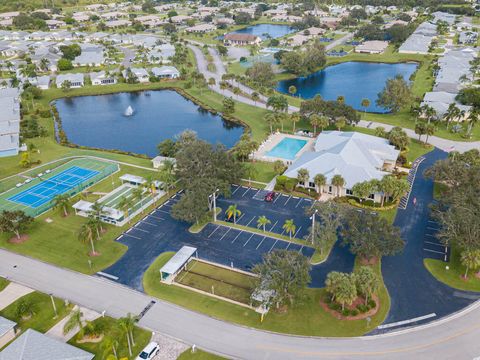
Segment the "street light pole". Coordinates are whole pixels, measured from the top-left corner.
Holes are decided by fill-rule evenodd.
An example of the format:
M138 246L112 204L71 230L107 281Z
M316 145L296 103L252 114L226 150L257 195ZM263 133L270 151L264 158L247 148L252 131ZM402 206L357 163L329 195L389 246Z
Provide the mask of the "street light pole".
M212 195L209 196L213 196L213 217L215 223L217 221L216 204L216 194L219 190L220 189L216 189Z
M312 221L312 245L314 241L315 221L315 216L318 211L318 209L316 209L312 216L310 218Z
M51 293L50 296L51 300L55 315L55 319L58 316L56 307L53 296Z

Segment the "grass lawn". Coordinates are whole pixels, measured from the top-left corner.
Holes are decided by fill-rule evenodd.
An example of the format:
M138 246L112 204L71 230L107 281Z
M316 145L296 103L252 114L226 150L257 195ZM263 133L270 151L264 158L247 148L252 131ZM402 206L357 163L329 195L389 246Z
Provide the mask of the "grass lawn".
M252 176L252 180L258 181L260 182L269 183L276 175L275 171L274 170L274 164L271 162L256 161L249 164L255 169L254 176Z
M181 284L207 292L239 302L246 304L250 304L250 297L253 290L254 277L235 271L226 269L221 267L194 260L188 264L187 269L178 274L175 281Z
M140 352L149 342L152 336L151 332L135 326L134 333L135 346L132 349L133 356L129 357L128 347L126 338L118 327L115 319L109 317L97 318L94 322L105 329L104 332L104 339L98 343L77 343L77 338L76 336L69 341L70 344L96 355L93 360L103 360L109 355L113 353L113 350L107 349L105 347L106 340L109 338L114 339L118 341L117 354L119 359L135 359Z
M9 284L11 282L6 279L1 277L0 277L0 291L4 290Z
M221 360L226 358L223 358L223 357L216 355L200 350L196 349L195 353L192 353L190 348L180 355L177 359L178 360Z
M62 299L54 298L54 300L57 310L58 315L56 318L55 315L50 296L36 291L26 295L11 304L0 312L0 316L4 317L17 323L22 332L29 328L45 333L53 326L70 312L71 306L67 307ZM28 319L24 320L16 314L18 304L23 300L27 301L32 304L33 315Z
M324 294L324 289L307 289L302 299L300 300L285 313L279 313L272 311L266 315L263 323L260 322L260 315L251 310L178 287L160 283L159 269L174 255L171 251L160 255L145 273L143 281L145 292L150 295L179 305L192 310L201 312L213 317L243 325L276 332L304 335L329 336L359 336L372 330L383 322L390 305L388 294L384 286L379 291L381 310L373 317L369 326L365 320L347 321L338 320L333 316L322 310L318 302ZM375 270L381 277L380 264L376 264Z

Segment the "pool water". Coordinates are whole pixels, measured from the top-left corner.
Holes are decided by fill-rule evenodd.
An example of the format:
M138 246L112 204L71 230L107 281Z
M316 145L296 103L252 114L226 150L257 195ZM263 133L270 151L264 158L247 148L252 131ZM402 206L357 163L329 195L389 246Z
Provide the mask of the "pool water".
M266 153L267 156L285 159L288 160L294 160L298 152L304 147L307 142L307 140L296 139L292 138L284 138L272 149Z

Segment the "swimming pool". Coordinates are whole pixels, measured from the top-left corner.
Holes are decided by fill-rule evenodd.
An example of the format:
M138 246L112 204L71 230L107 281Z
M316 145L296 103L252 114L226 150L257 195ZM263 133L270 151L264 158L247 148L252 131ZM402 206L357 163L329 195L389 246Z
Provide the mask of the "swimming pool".
M287 160L291 160L295 159L297 153L304 147L308 140L306 140L291 138L286 137L281 140L276 146L266 153L267 156L285 159Z

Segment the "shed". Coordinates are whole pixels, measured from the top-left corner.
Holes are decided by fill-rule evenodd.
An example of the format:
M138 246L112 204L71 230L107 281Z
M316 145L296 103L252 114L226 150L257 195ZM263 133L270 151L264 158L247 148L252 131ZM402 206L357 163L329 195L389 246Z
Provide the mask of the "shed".
M146 181L143 177L130 174L125 174L119 177L119 179L123 182L121 183L129 183L133 185L141 185L145 183L146 183Z
M190 260L193 255L197 253L197 248L188 246L183 246L160 270L161 282L171 283L175 276Z

